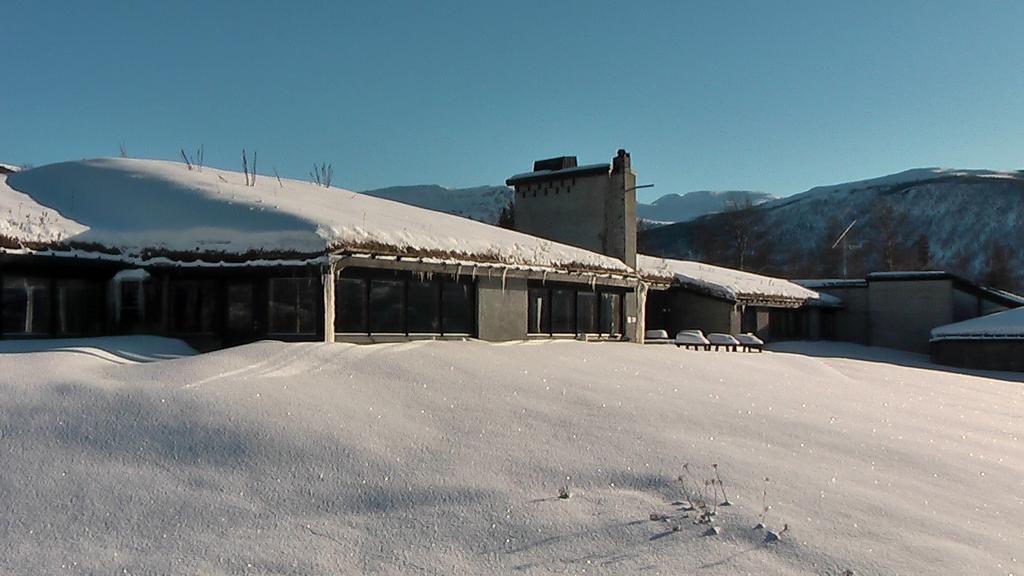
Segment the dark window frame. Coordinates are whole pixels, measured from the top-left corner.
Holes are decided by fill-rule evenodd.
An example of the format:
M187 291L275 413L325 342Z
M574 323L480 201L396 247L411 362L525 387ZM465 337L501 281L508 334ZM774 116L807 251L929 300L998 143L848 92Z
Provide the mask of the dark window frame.
M335 334L343 336L398 336L405 337L428 336L449 336L474 337L477 332L477 313L476 282L466 277L440 273L427 275L415 271L360 268L349 268L342 271L335 279L335 323L333 327ZM384 332L372 330L374 311L370 304L370 289L373 280L402 282L401 329L395 332L390 331ZM420 283L431 283L435 285L434 295L437 300L436 307L438 332L410 331L409 312L409 287L411 282ZM360 304L362 308L358 331L342 330L338 323L341 317L338 285L340 281L350 282L353 287L355 282L361 282L362 294ZM465 294L466 317L461 319L469 330L450 330L449 326L454 322L446 303L446 295L451 294L450 285L461 286L460 291Z
M323 323L321 310L317 303L316 278L311 276L280 276L267 278L267 319L266 332L268 336L304 337L309 336L316 336L319 332L317 326ZM297 286L295 296L295 312L296 331L284 331L274 330L274 286L275 282L287 282L306 283L307 287ZM310 329L306 331L302 330L300 317L301 303L300 295L304 289L312 292L310 301L312 317L310 323Z
M527 330L528 336L538 336L557 337L594 335L611 338L624 336L625 316L625 295L628 290L605 287L590 288L566 283L531 281L528 285L528 307ZM568 290L572 292L570 311L574 331L570 332L555 331L553 319L554 291ZM581 331L579 308L579 294L594 294L594 319L598 331ZM616 299L618 312L615 324L619 329L615 332L605 331L605 314L602 301L605 294L613 295ZM539 331L535 329L534 317L536 313L536 300L539 293L544 306L541 314Z

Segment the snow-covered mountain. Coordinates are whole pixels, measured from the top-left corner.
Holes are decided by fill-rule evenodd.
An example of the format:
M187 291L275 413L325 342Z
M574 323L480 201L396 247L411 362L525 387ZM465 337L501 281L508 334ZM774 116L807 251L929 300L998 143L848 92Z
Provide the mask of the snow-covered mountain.
M701 260L731 266L742 264L746 269L790 276L832 276L842 272L842 248L830 248L846 226L856 220L848 236L846 260L850 276L870 271L894 269L943 269L983 280L995 269L1010 280L1002 286L1020 290L1024 276L1017 271L1024 262L1024 172L923 168L868 180L814 188L796 195L768 202L749 210L712 215L644 232L640 244L647 253L670 257Z
M417 185L413 186L399 186L363 191L362 194L388 199L424 208L456 215L491 224L497 224L502 210L509 205L513 197L512 189L505 186L485 186L461 189L444 187L436 185Z
M707 214L721 212L749 205L757 205L778 198L765 192L747 191L695 191L683 194L669 194L662 196L651 203L638 203L637 210L638 217L648 221L672 223L688 221Z

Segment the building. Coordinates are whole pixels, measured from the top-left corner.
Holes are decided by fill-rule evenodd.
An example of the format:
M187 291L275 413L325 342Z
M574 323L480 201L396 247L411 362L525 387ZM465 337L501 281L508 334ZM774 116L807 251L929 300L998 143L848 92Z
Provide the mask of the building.
M839 300L839 304L820 311L820 326L830 325L830 330L821 330L832 339L855 342L865 345L889 347L928 354L931 331L937 327L1024 305L1024 297L978 285L958 276L943 271L918 271L914 272L882 272L869 274L865 279L849 280L796 280L798 284ZM808 315L813 313L810 308L799 313Z
M943 364L961 367L978 369L1024 371L1024 306L964 321L937 327L931 331L930 346L930 354L933 361Z
M641 284L634 270L619 258L437 212L305 182L262 177L168 162L127 159L103 159L55 164L0 176L0 338L63 337L140 333L179 337L204 350L261 339L373 342L417 338L478 338L490 340L564 336L619 340L635 339L636 314L626 319ZM564 316L571 300L572 324Z
M645 322L647 330L662 329L673 335L682 330L699 329L706 333L714 332L731 334L752 333L766 341L770 340L776 331L782 330L779 313L799 310L818 298L818 293L788 281L702 263L667 259L638 255L638 271L647 285Z

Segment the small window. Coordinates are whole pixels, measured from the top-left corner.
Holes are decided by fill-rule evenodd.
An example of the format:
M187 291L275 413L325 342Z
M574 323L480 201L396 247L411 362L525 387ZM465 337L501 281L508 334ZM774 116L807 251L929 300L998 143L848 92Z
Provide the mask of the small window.
M367 309L366 280L359 278L338 278L336 284L335 331L342 333L367 333L366 317Z
M317 283L311 278L274 278L269 280L269 332L275 334L315 334L317 330Z
M575 291L571 289L554 288L551 292L551 332L555 334L572 334L576 333L575 326Z
M474 326L474 304L473 293L474 285L466 282L444 281L442 288L442 331L447 334L471 334Z
M50 332L50 280L42 278L6 276L3 280L3 292L0 301L2 308L2 330L4 334L15 335L44 335Z
M369 302L370 316L370 331L374 333L404 333L403 312L404 304L403 291L403 284L402 280L382 279L371 279L370 284Z
M529 316L528 323L528 333L535 334L550 334L550 321L548 293L548 289L538 288L530 288L528 292L528 312Z
M582 334L595 334L599 332L598 327L597 300L597 294L593 292L578 292L576 306L577 328L577 333Z
M407 305L407 312L408 332L412 334L419 333L439 333L441 329L440 309L441 305L441 284L437 281L412 278L408 282Z

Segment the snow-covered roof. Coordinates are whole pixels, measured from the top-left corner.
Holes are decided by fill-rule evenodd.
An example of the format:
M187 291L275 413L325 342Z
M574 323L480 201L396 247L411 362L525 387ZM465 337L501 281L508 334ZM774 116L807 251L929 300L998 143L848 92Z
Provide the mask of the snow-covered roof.
M13 165L4 163L0 163L0 174L17 172L22 169L18 166Z
M800 303L819 297L818 293L798 285L790 281L712 265L698 262L666 259L642 255L638 255L637 260L638 271L642 277L649 279L662 279L718 297L735 301L747 301L761 303L781 302Z
M938 327L931 331L931 340L956 339L1024 339L1024 307L1004 311Z
M506 185L513 186L519 184L527 183L531 181L539 181L557 178L570 178L584 175L604 172L607 173L610 169L610 164L606 163L599 163L555 170L540 170L514 175L506 180Z
M831 288L840 288L863 287L867 287L867 281L863 279L844 279L831 278L827 279L795 279L791 281L808 289L817 290Z
M64 162L0 176L0 247L15 248L91 247L133 257L143 254L246 255L316 255L353 252L569 270L632 274L631 270L617 259L559 243L446 214L336 188L324 188L308 182L259 176L254 186L246 186L244 174L205 167L199 172L175 162L118 158Z

